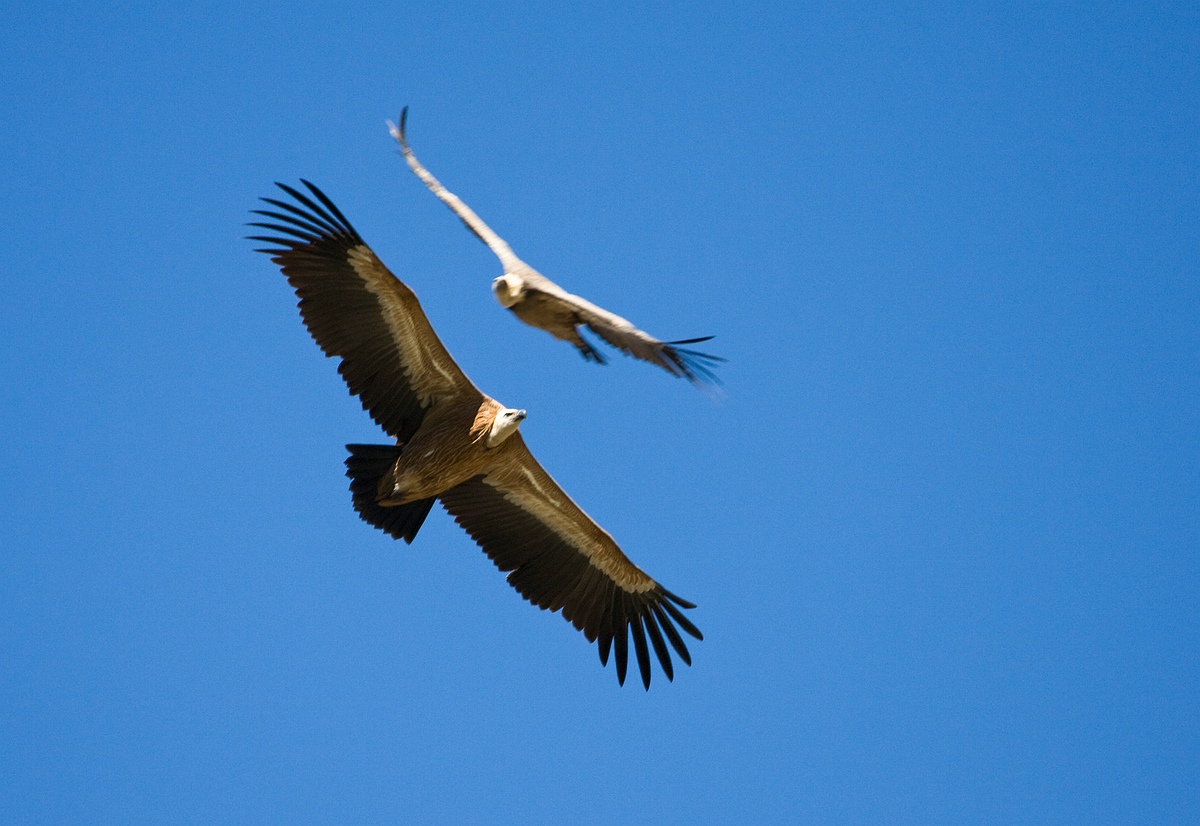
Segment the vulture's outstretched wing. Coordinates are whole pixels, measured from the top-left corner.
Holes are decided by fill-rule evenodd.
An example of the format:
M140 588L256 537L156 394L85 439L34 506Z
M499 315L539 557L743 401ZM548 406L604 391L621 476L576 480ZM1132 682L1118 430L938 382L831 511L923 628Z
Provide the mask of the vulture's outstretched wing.
M608 311L576 295L570 294L551 284L552 290L541 286L531 288L569 308L577 319L608 344L629 355L660 367L674 375L684 377L699 386L720 384L719 378L711 371L717 364L726 360L720 357L677 346L698 343L710 340L711 336L676 341L664 342L639 329L626 319Z
M279 265L299 298L299 310L311 335L327 356L340 356L339 372L375 421L402 444L418 429L426 410L439 399L479 393L448 353L430 325L414 293L385 267L329 198L313 184L303 181L316 200L287 185L276 184L297 203L267 198L261 199L281 211L254 210L278 223L251 223L282 235L250 237L277 246L261 250Z
M668 643L685 663L690 664L690 656L676 625L694 638L702 639L701 633L680 611L696 607L666 590L626 558L613 539L574 503L532 456L519 434L512 435L509 455L499 468L461 484L439 496L445 508L474 539L524 598L543 609L558 611L591 641L597 641L601 663L607 665L610 649L614 651L618 680L623 684L626 675L630 634L644 686L650 687L651 665L647 636L668 681L674 678Z
M418 160L407 143L405 130L408 110L406 106L401 114L398 126L387 120L389 132L398 143L407 162L411 169L428 188L459 217L466 227L486 244L500 260L505 269L522 263L506 242L502 239L457 196L445 188Z

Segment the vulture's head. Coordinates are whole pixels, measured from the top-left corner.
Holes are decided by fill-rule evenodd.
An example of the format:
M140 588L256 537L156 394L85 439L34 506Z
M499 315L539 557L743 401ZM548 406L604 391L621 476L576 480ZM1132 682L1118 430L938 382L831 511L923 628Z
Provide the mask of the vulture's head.
M500 411L494 419L486 440L486 447L491 448L496 447L517 431L520 423L527 415L525 410L506 408Z
M510 274L506 274L494 279L492 287L493 291L500 304L506 308L510 308L521 300L523 292L522 284L519 278Z

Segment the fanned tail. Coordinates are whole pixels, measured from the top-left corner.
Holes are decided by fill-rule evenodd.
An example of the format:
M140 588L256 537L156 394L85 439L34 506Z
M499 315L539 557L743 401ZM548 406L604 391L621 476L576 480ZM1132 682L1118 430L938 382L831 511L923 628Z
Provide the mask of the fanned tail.
M347 475L351 480L350 487L354 507L364 521L396 538L410 544L417 534L435 500L431 498L396 506L383 506L377 503L377 491L379 479L393 466L401 451L401 446L346 444L350 456L346 459Z

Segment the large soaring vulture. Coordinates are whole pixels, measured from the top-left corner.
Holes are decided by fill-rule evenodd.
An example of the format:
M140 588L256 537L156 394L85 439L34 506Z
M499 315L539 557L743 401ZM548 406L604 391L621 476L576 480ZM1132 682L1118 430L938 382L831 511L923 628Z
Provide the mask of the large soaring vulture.
M648 689L651 677L650 646L669 680L674 676L668 645L689 665L690 655L676 626L699 640L702 635L680 610L695 607L662 587L627 558L609 535L582 511L534 459L517 429L526 411L508 409L477 389L453 360L433 330L414 293L385 267L332 202L308 181L303 182L313 197L279 183L294 202L263 198L277 210L254 210L272 221L251 224L278 234L252 238L275 246L260 250L272 256L298 295L300 313L310 333L327 356L341 357L339 371L371 417L397 441L395 445L348 445L347 473L354 507L365 521L397 538L412 542L436 498L474 539L524 598L543 609L559 612L597 646L604 665L612 648L619 682L625 682L630 635L643 682Z
M399 127L388 121L389 130L398 143L409 166L427 187L459 217L469 230L485 243L500 260L505 273L493 280L493 291L498 301L528 325L545 330L556 338L571 343L587 359L603 365L607 359L580 334L580 328L585 326L610 345L627 354L659 366L676 376L684 376L697 385L718 381L712 369L722 358L678 346L708 341L712 336L667 342L661 341L634 326L631 322L563 289L539 273L516 256L508 244L493 231L460 199L441 185L439 181L420 164L408 144L405 133L407 112L406 106L400 115Z

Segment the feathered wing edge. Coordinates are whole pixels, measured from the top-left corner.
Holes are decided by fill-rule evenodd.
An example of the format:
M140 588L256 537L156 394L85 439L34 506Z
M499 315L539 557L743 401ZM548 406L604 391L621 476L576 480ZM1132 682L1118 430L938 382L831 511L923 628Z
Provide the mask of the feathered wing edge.
M297 293L300 313L309 332L326 355L340 357L339 373L375 421L398 440L406 442L421 424L429 398L443 392L478 392L450 357L425 316L414 293L382 264L331 200L313 184L303 180L312 197L286 185L276 184L297 203L268 198L261 199L277 209L253 211L271 220L249 224L277 234L249 236L274 246L257 250L271 256Z
M686 378L702 390L718 388L721 382L714 369L724 358L680 346L713 340L714 335L671 341L662 341L640 329L627 319L601 307L580 296L567 292L540 276L543 283L531 288L542 294L544 300L558 303L572 314L578 334L580 327L585 327L606 343L627 355L660 367L673 375Z
M691 657L678 629L699 640L703 635L680 611L696 607L657 584L643 591L626 590L575 545L478 476L440 495L443 506L502 571L508 573L507 580L527 601L552 612L558 611L591 642L597 642L601 665L606 665L612 651L620 685L626 678L630 636L644 686L648 689L651 681L651 646L665 676L672 681L674 672L668 643L684 663L691 665Z
M665 342L661 342L661 353L675 368L672 372L687 379L697 385L707 383L711 385L720 385L720 378L714 373L712 368L721 363L726 362L725 358L681 347L677 345L698 343L711 340L715 336L705 336L697 338Z
M399 144L401 152L412 172L425 184L427 188L455 214L467 229L492 250L506 268L520 262L509 245L499 236L459 197L444 187L436 177L432 175L416 157L408 143L406 133L408 109L406 105L400 114L398 127L388 119L387 124L390 134Z
M727 360L722 357L678 346L712 340L714 335L675 341L660 341L633 327L633 333L615 330L608 326L585 319L582 323L602 340L625 354L661 367L673 375L687 379L698 387L720 387L721 381L713 369ZM598 363L605 362L597 358Z

